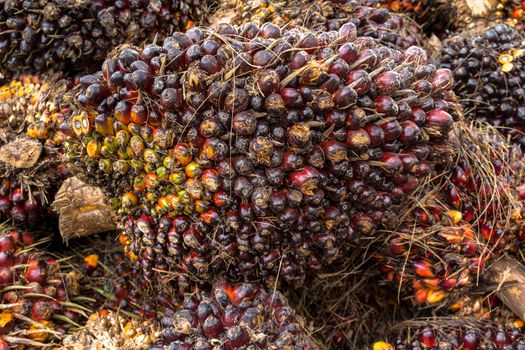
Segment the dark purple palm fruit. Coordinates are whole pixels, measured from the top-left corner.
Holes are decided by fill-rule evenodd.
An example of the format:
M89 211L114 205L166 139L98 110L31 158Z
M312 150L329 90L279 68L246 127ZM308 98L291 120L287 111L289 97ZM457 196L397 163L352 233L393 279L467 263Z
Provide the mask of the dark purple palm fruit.
M69 264L64 262L61 257L51 253L45 248L45 244L50 242L48 238L40 239L37 234L2 227L0 237L0 281L1 289L0 296L3 306L1 317L0 337L5 338L11 348L25 344L44 344L56 342L70 329L79 325L86 319L86 313L90 311L85 302L90 299L82 295L85 291L78 288L77 271Z
M160 320L161 332L161 338L157 344L153 345L150 349L157 349L162 347L172 349L211 349L217 344L221 344L226 349L299 349L310 350L320 348L310 337L293 309L279 292L265 289L261 286L253 283L230 284L225 282L215 282L211 288L192 294L187 294L179 307L165 311L165 316Z
M146 40L158 39L175 31L189 30L196 22L203 23L211 1L201 0L161 0L153 2L143 1L117 1L103 0L91 1L81 0L71 4L61 1L19 1L1 0L0 5L0 59L3 63L0 74L12 71L20 71L24 69L40 71L51 68L58 69L66 67L80 69L86 66L100 63L113 48L121 44L138 44Z
M65 92L75 84L69 79L65 79L59 74L50 73L42 76L23 75L0 87L0 129L2 135L0 141L0 221L10 220L14 223L34 226L42 224L42 219L50 216L49 205L62 182L70 173L63 163L62 152L62 145L68 130L60 130L59 126L63 123L70 110L63 99Z
M522 32L503 24L499 24L483 31L480 35L471 35L467 33L455 35L444 41L439 60L441 65L453 71L455 79L454 90L464 107L465 115L469 118L489 123L500 128L503 133L509 136L512 141L523 146L525 142L524 130L525 122L525 91L523 87L525 80L524 50L521 45L525 37Z
M68 145L77 169L86 181L102 187L111 196L122 221L128 252L133 252L150 277L156 271L167 271L178 266L204 279L223 273L236 280L265 280L273 284L276 278L296 286L302 285L306 274L314 274L345 258L347 251L363 237L373 235L378 226L391 227L398 217L397 207L434 169L435 160L449 159L440 153L454 122L455 108L454 97L446 85L432 86L423 92L413 90L423 79L448 78L447 72L428 64L424 49L413 47L403 52L387 47L371 37L357 37L353 23L343 25L340 31L321 32L293 29L286 31L268 22L259 28L250 23L241 28L223 24L214 29L193 29L184 34L177 33L166 39L155 57L146 62L144 56L150 45L141 51L125 48L103 63L102 71L85 79L91 83L81 87L76 101L83 107L71 120L75 136ZM416 158L414 166L403 168L402 157L411 155ZM214 38L215 33L228 40Z
M421 31L417 24L406 16L392 12L385 8L378 8L374 6L367 6L359 1L344 1L332 0L314 1L310 0L290 1L276 1L272 0L258 1L251 0L237 3L237 15L232 22L239 25L249 22L259 26L269 22L281 27L304 27L314 30L339 30L343 24L350 22L355 25L360 36L367 36L379 39L383 44L398 48L407 48L413 45L420 45L424 44Z
M383 7L393 12L401 14L406 14L418 23L427 35L435 34L442 37L464 25L464 22L469 22L470 9L460 2L455 3L445 0L363 0L361 4L370 6Z

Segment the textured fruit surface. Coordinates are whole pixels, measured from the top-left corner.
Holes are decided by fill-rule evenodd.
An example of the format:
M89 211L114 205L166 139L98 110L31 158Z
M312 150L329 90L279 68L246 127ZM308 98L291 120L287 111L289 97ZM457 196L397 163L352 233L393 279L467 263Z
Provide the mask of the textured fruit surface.
M307 272L316 272L344 257L344 251L362 236L371 235L381 223L389 228L396 219L396 206L433 171L435 162L446 162L449 150L445 144L454 120L456 106L451 91L451 71L428 64L425 51L417 46L402 52L382 45L370 37L358 37L353 23L344 24L339 31L313 32L296 29L285 31L269 22L260 27L250 22L241 28L222 24L214 30L197 28L168 37L161 46L149 44L141 52L126 48L104 63L102 72L83 78L77 101L84 107L80 113L71 117L76 139L70 143L69 157L85 180L100 185L112 196L125 228L127 249L137 257L148 275L179 266L204 279L224 271L235 280L279 279L300 287ZM425 92L417 90L419 85L425 85Z
M73 2L57 1L24 1L2 0L0 4L0 59L2 66L0 73L7 71L20 71L25 68L34 70L69 68L83 68L96 62L102 61L113 48L121 44L138 44L147 39L152 39L159 35L166 35L174 31L190 28L195 22L203 19L204 11L209 4L204 0L167 0L145 1L136 0L126 1L99 0L95 1L83 0Z
M211 349L220 344L226 349L295 349L310 350L319 348L310 338L303 327L300 319L279 292L265 289L255 284L249 283L231 284L224 282L216 282L210 290L186 295L182 304L178 308L171 310L166 310L165 315L160 322L161 332L160 341L149 349L158 349L164 346L169 349Z
M492 260L505 253L519 253L523 239L522 217L523 213L523 204L518 192L522 189L524 164L522 152L517 148L511 147L501 135L482 129L473 129L475 138L470 144L463 141L466 152L459 151L458 161L455 166L441 173L441 177L428 188L429 195L422 199L421 204L408 212L403 224L392 233L385 232L386 243L375 256L386 279L401 286L402 293L411 292L414 303L436 306L455 303L457 293L465 293L475 286L484 285L483 272Z
M459 23L457 3L445 0L365 0L364 3L369 5L384 6L394 12L404 13L408 15L421 25L424 30L429 34L436 34L440 36L448 34L448 32L456 29Z
M508 134L513 141L523 146L525 142L523 127L525 123L525 92L523 88L525 81L525 51L523 47L524 36L521 30L515 29L503 24L499 24L493 27L483 30L481 34L477 36L469 33L453 36L444 41L439 60L441 65L452 70L456 81L454 89L463 106L465 114L468 118L490 123L501 128L501 132Z
M385 8L363 6L363 1L350 1L328 0L319 1L305 0L298 1L280 0L252 0L248 1L238 1L236 10L238 15L231 21L236 24L243 24L247 21L260 25L267 22L286 27L302 26L317 30L339 30L342 25L350 20L356 27L360 36L369 36L380 40L383 44L398 48L407 48L413 45L423 45L422 35L418 26L406 16L391 12Z
M84 305L86 300L79 295L85 292L78 287L78 271L72 266L50 253L43 246L49 239L39 239L38 235L28 232L7 229L3 228L0 237L0 297L2 301L2 311L0 315L0 337L5 337L10 346L35 346L39 347L46 343L55 341L71 328L76 327L87 317L86 313L90 310Z

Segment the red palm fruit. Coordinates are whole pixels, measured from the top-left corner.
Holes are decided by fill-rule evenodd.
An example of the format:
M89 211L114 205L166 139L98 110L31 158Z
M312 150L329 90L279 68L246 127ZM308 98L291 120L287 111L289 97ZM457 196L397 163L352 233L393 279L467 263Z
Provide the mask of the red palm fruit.
M0 268L0 284L2 285L6 285L12 283L14 278L13 275L11 268L7 267L4 267Z
M399 107L397 103L392 97L384 95L381 95L376 98L374 102L375 110L379 113L385 115L385 117L392 117L398 114L399 110Z
M349 149L353 151L358 152L362 151L369 147L371 141L369 136L367 132L361 128L357 130L349 130L346 135L346 139L345 142Z
M453 119L451 115L441 110L433 110L427 113L427 117L424 126L424 130L428 133L430 137L441 138L445 135L447 135L449 130L453 123Z
M418 275L422 277L434 277L434 272L432 271L432 267L430 263L428 261L420 260L413 263L415 272Z
M314 190L316 189L319 184L320 180L320 173L315 169L306 165L302 170L291 173L289 177L289 181L290 185L299 190L303 193L307 195L311 195Z
M381 73L374 78L374 82L377 86L378 90L380 94L391 94L398 90L402 87L402 76L398 73L394 71L387 71L382 73Z
M89 273L96 269L98 265L99 260L99 256L96 254L90 254L84 258L82 266L84 270L88 272Z
M5 252L14 252L15 248L15 242L11 235L4 235L0 237L0 251Z
M454 207L459 208L461 204L461 200L459 191L458 191L457 187L451 184L449 188L448 195L448 200L450 204Z
M270 348L285 345L308 350L319 348L307 335L300 323L300 319L286 303L280 293L274 294L257 285L248 283L233 285L219 281L212 286L199 291L192 296L186 295L182 304L170 312L161 322L162 336L157 344L159 346L180 348L184 343L189 349L199 347L210 347L216 341L221 341L227 349L237 349L245 347L264 346ZM176 332L175 321L179 324L184 324L186 328L184 333ZM250 337L250 331L255 331L259 334L264 334L263 340Z
M429 348L435 347L436 343L436 337L431 327L427 326L426 326L419 330L419 334L418 338L420 343Z
M382 164L382 169L388 173L391 174L399 173L402 170L403 164L401 160L397 154L385 152L381 158L379 160Z
M29 265L26 270L24 275L25 279L29 282L44 283L46 278L46 273L45 269L41 266L41 262L39 260L31 259L33 260L29 260Z

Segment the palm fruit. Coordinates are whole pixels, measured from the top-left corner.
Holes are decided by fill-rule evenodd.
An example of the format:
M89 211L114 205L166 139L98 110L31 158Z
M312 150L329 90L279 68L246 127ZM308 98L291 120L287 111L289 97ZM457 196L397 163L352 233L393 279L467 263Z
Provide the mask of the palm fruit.
M67 264L66 260L59 259L40 246L49 241L48 237L40 240L36 234L28 232L13 230L3 227L0 237L0 277L2 308L0 315L0 344L8 343L12 347L23 348L38 347L61 338L64 333L73 328L78 327L80 322L87 317L89 310L83 303L87 300L79 294L82 290L78 286L77 271L73 266Z
M61 183L70 173L62 162L60 148L68 130L60 131L69 110L61 98L74 83L55 74L43 76L21 76L0 88L0 220L4 221L10 219L16 223L33 224L40 224L40 220L47 214L46 204L50 202Z
M457 29L461 18L458 16L461 12L458 7L461 1L454 2L445 0L364 0L363 3L372 6L378 6L385 7L394 12L407 14L420 24L427 34L436 34L440 36L445 35L450 31Z
M474 319L464 318L436 318L428 320L410 321L394 326L397 332L374 343L369 349L376 350L401 350L440 349L455 350L514 349L525 349L525 324L520 320L514 317L505 315L504 317L498 317L482 322Z
M344 257L344 251L362 236L371 235L379 225L391 226L397 217L395 207L433 170L435 161L442 161L449 150L445 145L455 111L451 72L427 64L425 50L413 46L404 53L382 45L370 37L357 37L356 26L349 22L336 31L318 32L296 29L284 31L269 22L260 27L250 23L240 28L224 24L214 30L197 28L168 37L161 46L148 44L141 52L127 48L104 62L102 71L84 78L77 100L82 109L70 120L76 136L68 145L71 162L85 181L99 185L110 195L123 221L128 251L137 257L149 277L156 271L168 271L177 266L203 279L223 273L236 280L266 280L272 283L277 276L296 287L301 286L307 272L315 273Z
M105 311L92 314L89 319L85 327L74 333L67 335L63 340L60 350L81 350L86 349L109 350L121 349L132 350L143 350L156 341L158 337L158 332L152 322L145 321L127 318L118 313Z
M2 64L0 74L9 71L20 71L25 68L42 71L47 68L59 69L65 67L83 68L103 60L111 49L121 44L138 44L147 39L151 40L159 35L166 35L174 31L190 28L195 22L203 19L210 1L204 0L167 0L145 1L136 0L126 1L99 0L95 1L82 0L74 2L60 0L46 1L35 1L1 0L0 5L0 60Z
M218 281L208 290L186 295L182 304L178 308L166 310L165 315L160 322L161 332L160 341L150 347L149 350L160 349L210 349L221 346L225 349L233 350L238 349L299 349L304 350L319 349L318 345L311 339L302 325L300 319L279 292L265 289L257 284L247 283L232 284L222 281Z
M236 24L243 24L249 21L260 26L267 22L283 27L292 27L303 26L315 30L338 30L344 24L350 21L357 27L358 35L363 36L369 36L380 40L383 44L398 48L407 48L414 45L423 45L422 35L418 26L406 16L391 12L384 8L377 8L364 6L358 1L325 0L321 1L305 0L298 1L282 0L250 0L250 1L237 1L237 13L232 22Z
M525 125L525 94L523 88L525 81L525 51L523 47L524 36L520 31L503 24L499 24L476 36L459 34L444 41L440 59L441 65L452 70L456 80L454 90L464 107L465 113L468 118L490 123L497 126L515 142L524 145L523 125Z
M455 165L443 171L441 176L429 184L428 195L422 197L419 204L408 211L401 225L393 231L383 233L385 241L375 256L384 275L384 280L399 285L402 297L408 297L417 304L436 306L451 304L478 284L483 284L483 272L492 260L505 253L519 252L524 232L522 225L523 205L520 194L523 183L524 160L520 150L509 146L499 133L482 128L463 131L462 141L455 142L459 155ZM467 142L469 131L474 136Z

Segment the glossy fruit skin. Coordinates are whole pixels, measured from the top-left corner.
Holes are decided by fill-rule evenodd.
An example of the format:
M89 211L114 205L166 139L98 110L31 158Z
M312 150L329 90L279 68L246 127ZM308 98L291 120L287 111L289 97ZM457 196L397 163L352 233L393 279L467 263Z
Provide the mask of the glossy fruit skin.
M205 1L193 0L163 0L153 6L138 2L129 3L102 0L67 6L59 1L40 2L33 1L22 6L18 4L15 11L10 2L3 2L0 6L0 32L4 33L0 47L0 56L4 62L0 73L16 72L25 69L36 71L43 71L50 68L57 69L67 67L81 69L86 66L101 63L112 49L123 43L137 44L147 39L152 39L158 33L170 33L174 30L187 30L202 20L203 13L209 4ZM156 47L149 47L141 59L149 63L155 63ZM111 75L113 67L105 67L105 74ZM37 12L47 14L44 16L34 16Z
M525 68L521 58L523 51L516 48L523 39L522 31L504 24L499 24L485 29L482 33L476 36L466 36L456 35L445 40L440 59L441 66L452 71L455 78L454 92L464 102L466 115L469 119L482 121L497 127L515 143L523 147L525 140L522 135L524 123L525 110L522 106L524 102L522 85ZM465 52L471 53L468 59L463 58ZM508 94L508 90L513 92Z
M199 29L201 34L175 33L164 41L155 54L162 61L171 61L162 71L141 58L140 50L128 48L105 62L104 67L113 67L122 73L123 79L108 80L104 71L87 80L76 99L83 108L71 121L83 115L94 127L71 138L69 147L83 155L75 159L78 176L101 187L113 198L127 238L126 249L135 255L149 278L154 272L179 265L205 280L222 273L235 280L273 282L278 275L281 282L298 287L304 284L305 278L342 261L362 236L372 236L381 224L391 228L397 216L396 207L434 167L424 152L413 152L408 148L427 147L440 153L451 129L451 120L440 116L455 116L453 102L430 106L434 98L449 101L444 91L424 93L425 99L411 99L413 106L404 101L408 90L416 80L415 74L425 66L430 80L437 74L435 68L423 59L405 63L405 54L369 37L357 37L357 26L349 22L336 31L312 32L281 28L273 25L237 27L224 24L215 29ZM154 91L143 90L131 81L130 73L134 68L150 72ZM381 78L382 94L378 95L374 76L388 64L389 71L404 68L403 79L396 72ZM412 108L430 113L426 125L419 126L408 120ZM94 140L102 145L100 153L85 154L84 145ZM217 32L232 39L232 47L212 38ZM267 57L266 44L273 44L279 63ZM242 78L236 84L218 77L241 73ZM215 58L222 70L209 72L211 56ZM402 156L417 158L411 166L403 166ZM295 47L301 49L291 56L290 50ZM144 102L155 101L155 109ZM357 61L350 63L353 52ZM342 52L338 62L336 52Z
M308 350L319 349L318 345L309 337L301 325L301 321L279 292L274 294L258 285L249 283L231 284L219 280L206 290L200 291L192 296L187 295L179 308L166 310L166 316L161 319L162 330L159 342L149 349L153 349L157 346L174 347L178 349L211 348L217 339L225 344L227 349L239 349L247 347L284 349L289 347ZM181 334L174 326L176 321L184 323L188 330ZM248 336L250 331L255 331L265 336L257 339Z
M87 310L92 306L85 302L74 301L72 297L80 294L71 286L66 284L63 274L74 273L66 266L60 264L57 253L52 256L44 247L48 241L45 234L11 229L7 226L2 226L0 233L0 253L2 264L0 268L0 283L2 287L0 298L4 306L2 313L2 326L0 330L1 335L10 335L16 332L23 341L38 341L44 343L55 341L52 337L26 332L34 329L27 323L27 319L46 325L49 329L59 333L68 331L72 327L71 322L81 323L83 317L76 312L78 306ZM16 345L6 336L8 346ZM0 342L0 347L4 347L5 341L3 338Z
M395 344L396 349L416 350L417 349L434 349L432 348L457 350L462 349L470 350L485 349L521 349L525 344L523 340L524 330L521 322L513 322L512 317L507 316L505 311L500 316L498 311L496 311L484 320L481 326L471 329L459 325L447 327L447 331L444 332L434 325L428 324L420 328L412 334L406 330L400 331L389 339L389 344Z
M388 46L405 49L413 45L422 45L421 30L404 17L386 9L376 9L378 1L361 1L358 6L352 1L325 0L314 2L309 0L293 1L270 1L265 2L249 1L240 4L237 15L233 18L232 23L240 25L248 22L260 26L267 23L277 27L305 27L312 30L337 31L346 40L353 40L357 35L372 37ZM351 60L351 56L345 56L348 64ZM327 40L325 35L320 38L320 42ZM301 11L307 7L312 9L309 11ZM345 23L350 19L351 23Z

